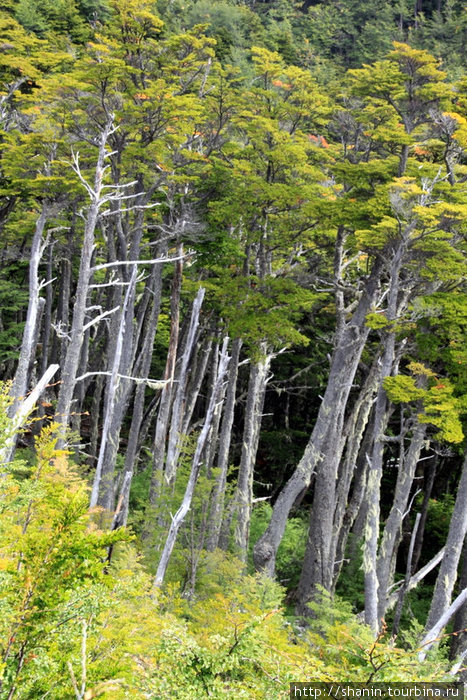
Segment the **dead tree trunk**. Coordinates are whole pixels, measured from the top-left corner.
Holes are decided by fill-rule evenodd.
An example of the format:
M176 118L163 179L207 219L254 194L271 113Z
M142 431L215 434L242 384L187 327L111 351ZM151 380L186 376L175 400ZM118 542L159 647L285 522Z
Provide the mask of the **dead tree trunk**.
M112 365L108 389L108 400L105 413L101 439L101 443L91 495L90 508L94 507L100 500L100 504L110 509L112 505L113 483L110 483L114 473L109 471L104 475L108 482L102 485L104 460L108 440L115 441L116 437L111 432L117 389L120 379L119 374L124 337L128 330L126 326L127 316L127 311L130 305L130 299L134 294L138 267L134 265L131 279L128 286L121 315L121 319Z
M132 417L124 463L124 477L119 498L121 505L119 513L118 525L126 525L128 516L129 498L131 485L138 454L138 440L143 419L146 384L140 381L136 387L132 413ZM160 310L162 283L162 264L154 266L153 279L150 285L150 290L153 297L153 301L145 328L144 337L140 352L141 361L137 366L137 374L144 379L148 378L151 364L154 341L156 333ZM167 251L159 249L161 255Z
M232 353L229 368L228 384L220 434L217 461L218 474L212 497L210 514L207 528L208 534L206 545L207 551L214 551L218 546L224 511L224 502L229 462L228 463L235 409L235 402L239 362L242 341L236 338L232 344Z
M165 575L176 540L180 528L190 508L195 488L201 467L203 454L208 443L214 413L221 391L229 360L227 353L228 339L226 338L223 343L219 364L218 373L211 395L203 427L200 433L193 458L191 470L182 503L173 518L160 560L154 581L154 586L160 586L163 582ZM204 290L199 291L201 302L203 296Z
M14 446L15 438L17 433L32 410L36 402L52 378L59 368L58 365L51 365L47 370L33 389L29 393L27 397L17 404L16 410L10 421L8 428L8 434L3 448L0 452L0 464L8 463L11 459L11 452Z
M9 412L10 416L14 414L21 398L27 394L31 363L35 355L38 332L38 323L40 316L40 294L41 286L39 278L39 267L46 245L43 236L48 214L48 205L43 204L41 212L36 222L35 230L31 246L29 269L29 297L27 313L18 363L10 394L14 400Z
M191 318L186 342L182 358L172 409L164 475L168 484L173 484L176 474L180 452L180 442L184 404L186 399L188 372L189 365L195 345L199 324L199 320L200 312L205 292L204 288L200 288L194 300Z
M94 248L95 234L99 216L99 211L102 204L102 191L106 152L106 146L109 136L114 131L113 119L109 119L100 136L99 147L95 169L94 182L92 189L81 175L78 159L75 157L74 168L76 173L87 189L91 202L86 215L82 245L79 271L74 304L73 315L66 355L61 373L62 382L59 393L57 407L57 420L62 424L62 433L64 433L69 423L71 409L85 328L85 323L87 299L91 274L91 267Z
M440 636L444 628L456 613L467 601L467 588L464 588L455 599L437 620L435 624L426 632L420 644L421 650L418 654L418 659L421 663L424 661L428 652L431 647L439 642Z
M166 449L166 441L169 428L169 419L174 390L175 367L178 349L180 325L180 296L183 270L182 261L178 260L175 264L174 274L172 282L170 312L171 320L169 345L164 376L166 382L161 392L153 448L153 468L149 492L149 505L153 509L158 500L162 481Z
M245 563L247 558L253 491L253 477L259 438L266 387L271 360L271 355L267 353L267 349L264 345L261 349L263 356L259 361L252 363L250 371L244 425L241 456L236 491L234 498L236 514L235 542L239 558Z

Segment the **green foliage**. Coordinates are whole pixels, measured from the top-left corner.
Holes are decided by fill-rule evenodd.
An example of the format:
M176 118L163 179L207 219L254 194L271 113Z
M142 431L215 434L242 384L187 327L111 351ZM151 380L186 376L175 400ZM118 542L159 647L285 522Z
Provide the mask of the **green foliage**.
M381 0L372 0L363 4L357 0L336 5L329 0L325 0L309 8L305 32L311 46L319 56L334 60L348 67L354 67L362 63L379 57L390 49L391 40L397 38L398 30L394 20L396 11L392 4Z
M105 193L118 192L128 182L128 207L117 208L111 195L101 206L95 251L95 264L129 255L140 234L143 258L166 238L170 255L181 241L185 247L182 308L201 282L207 290L203 321L243 340L243 353L255 362L263 352L300 346L301 357L291 354L286 378L300 376L311 355L315 390L294 405L316 407L325 388L336 320L335 299L344 323L356 307L376 259L387 265L380 279L384 287L394 255L401 251L400 287L412 302L406 315L394 319L378 306L366 317L371 339L363 355L366 364L378 339L393 331L408 342L400 364L412 374L386 378L384 385L391 402L412 405L438 438L458 445L464 439L460 421L465 404L465 299L458 284L465 272L466 82L450 85L436 57L451 50L449 69L460 75L466 20L461 3L446 2L440 14L431 6L415 20L409 2L304 2L277 0L265 3L193 0L23 0L4 2L0 19L1 177L0 223L7 252L0 279L0 361L16 357L26 305L24 270L18 263L42 204L50 205L50 236L66 246L74 272L77 268L86 202L94 181L97 145L111 114L116 128L107 140ZM281 612L282 588L267 578L245 575L242 565L227 553L203 551L209 499L217 471L202 469L188 517L180 530L164 590L156 590L135 549L119 544L128 534L99 532L87 507L88 490L53 444L53 425L37 440L35 458L3 468L0 478L0 697L73 698L73 682L86 667L86 698L246 698L287 697L287 682L301 678L404 681L444 677L439 657L420 668L407 635L405 651L383 635L375 641L345 603L322 596L314 602L311 630L299 634ZM145 566L154 570L173 513L179 505L186 486L196 435L184 440L175 485L163 483L145 542ZM277 558L277 577L291 588L298 584L308 527L299 515L289 519ZM150 376L162 376L169 337L168 284L172 269L163 271L162 305ZM139 533L143 528L150 476L148 469L137 473L132 483L130 524ZM427 530L443 543L452 505L446 497L440 505L431 502ZM271 452L281 479L298 460L298 446L285 443ZM99 368L108 345L103 324L90 334L89 355ZM253 509L250 544L254 544L270 521L271 507L264 503ZM89 308L113 308L115 300L93 286ZM360 580L349 567L347 585L340 589L358 605ZM101 269L91 282L111 285L115 279ZM113 566L104 565L108 545L116 544ZM309 432L310 415L290 421ZM0 417L4 443L9 424L4 410ZM391 42L411 32L412 45ZM334 245L343 234L342 261ZM136 321L146 324L142 303ZM60 301L52 296L52 318ZM343 80L341 66L352 67Z
M415 377L401 375L386 378L383 383L389 398L396 403L408 403L414 401L421 401L424 411L418 415L419 422L427 423L438 428L437 437L448 442L457 443L462 442L464 436L460 416L462 405L461 401L454 396L454 388L449 380L445 378L439 378L432 372L417 363L414 363L408 367L417 374L420 374L419 366L423 368L430 379L428 389L417 386Z
M27 301L27 295L22 284L17 282L15 272L19 273L19 265L8 265L8 267L0 272L0 306L1 310L0 339L0 355L2 362L17 358L22 337L23 327L23 323L18 321L18 314L24 307Z
M75 43L84 43L92 36L92 27L88 22L105 19L109 12L109 8L105 1L99 0L18 0L15 10L16 18L24 28L42 38L51 33L69 36Z
M425 680L442 678L447 671L443 654L438 654L428 663L422 669L417 659L416 638L411 645L406 642L406 649L398 648L396 640L383 629L376 639L369 628L359 623L352 613L350 604L337 598L331 601L329 594L324 589L310 605L314 614L307 637L314 648L329 665L340 669L337 677L341 680L351 680L357 682L402 682L419 681L421 677Z
M88 494L85 485L68 466L65 453L54 448L56 426L52 424L42 432L36 443L36 461L31 467L16 463L3 467L0 486L2 494L0 533L0 694L4 698L17 687L19 698L35 697L54 686L57 675L65 672L65 659L58 655L50 657L50 648L56 644L56 633L63 625L73 627L78 620L86 619L97 611L106 589L106 582L103 558L109 545L125 538L121 532L103 533L92 527L88 506ZM8 434L8 421L2 423L3 434L0 438L0 444L4 445ZM3 411L7 401L3 394Z

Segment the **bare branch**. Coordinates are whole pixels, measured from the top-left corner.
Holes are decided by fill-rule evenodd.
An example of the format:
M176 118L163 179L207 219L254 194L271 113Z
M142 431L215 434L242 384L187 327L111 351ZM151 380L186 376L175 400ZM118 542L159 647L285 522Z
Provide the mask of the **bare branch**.
M95 272L99 270L106 269L113 267L120 266L132 265L149 264L157 264L167 262L172 262L186 258L189 254L183 254L185 255L170 257L164 257L152 259L117 261L109 263L102 264L96 266L91 269L91 273Z
M100 314L95 318L83 326L83 333L88 329L105 318L111 315L117 311L119 310L120 306L118 306L108 311L106 311Z

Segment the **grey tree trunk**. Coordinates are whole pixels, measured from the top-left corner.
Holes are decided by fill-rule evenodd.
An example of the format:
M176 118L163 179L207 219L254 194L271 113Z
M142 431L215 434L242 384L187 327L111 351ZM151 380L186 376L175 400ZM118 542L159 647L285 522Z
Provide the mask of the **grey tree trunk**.
M456 613L467 601L467 588L464 588L439 618L435 624L430 628L428 630L421 641L419 646L422 648L418 655L418 659L421 663L424 661L428 652L431 647L439 642L441 633L450 620Z
M394 636L398 634L400 621L404 604L404 601L409 587L411 575L413 551L417 532L420 522L421 514L417 513L412 533L408 552L406 568L406 572L403 584L400 588L393 622L392 633Z
M213 355L213 363L217 362L217 353L215 349L212 353L214 337L210 334L202 339L198 340L197 346L193 352L193 357L192 366L186 391L186 396L183 407L183 413L181 423L180 435L188 435L190 428L196 403L199 396L200 390L206 375L209 359ZM203 335L201 330L199 336Z
M119 513L118 525L126 525L128 516L129 500L131 484L138 456L138 440L143 419L146 384L142 382L137 384L133 406L132 417L124 463L124 477L120 494L121 506ZM137 366L137 371L142 378L148 378L151 364L153 347L158 323L161 301L162 279L162 263L154 268L154 278L149 288L153 297L153 301L144 333L144 338L140 352L141 361ZM158 254L162 255L166 250L159 249Z
M164 376L166 383L161 392L153 446L153 468L149 492L149 505L152 510L158 501L162 481L166 450L166 441L169 428L169 417L174 391L175 366L178 349L180 325L180 297L182 278L182 260L175 262L175 268L172 282L170 311L171 315L171 323L169 345Z
M61 373L62 382L58 396L57 411L57 421L61 423L63 436L69 423L72 404L84 333L87 299L91 273L91 265L94 248L95 234L99 216L99 211L101 204L106 146L109 136L113 130L113 124L110 119L101 133L98 154L95 168L94 185L92 190L88 185L88 190L91 200L86 217L81 252L80 264L69 341L65 358ZM80 168L77 163L76 168Z
M208 535L206 545L207 551L214 551L218 546L224 511L224 503L229 461L228 463L235 409L235 402L239 361L242 342L240 339L235 339L232 344L232 352L229 367L228 383L219 442L217 461L218 474L212 496L210 514L207 527Z
M99 431L99 418L101 414L101 404L104 386L104 375L98 375L95 379L95 383L93 392L90 412L91 420L90 443L88 454L89 454L90 465L94 468L97 462Z
M31 246L29 268L29 299L26 319L17 367L10 393L14 400L9 410L10 415L14 414L21 399L25 397L28 389L31 362L35 356L38 333L38 324L40 316L40 294L39 265L42 259L46 243L43 241L43 236L48 214L48 205L43 204L41 212L37 220Z
M245 563L247 558L253 491L253 478L259 439L266 388L271 359L271 355L267 353L267 349L264 345L261 349L263 356L259 361L252 363L250 370L244 424L241 455L235 497L236 522L235 529L235 543L238 557Z
M422 569L411 575L405 592L406 593L416 587L432 570L438 566L442 560L445 552L445 547L443 547ZM395 590L388 598L387 611L392 609L397 604L400 594L398 590ZM412 562L412 569L413 567L413 560Z
M49 364L50 350L50 340L52 324L52 316L53 294L52 284L53 280L53 254L54 244L52 243L49 247L49 251L47 261L47 276L45 292L45 303L43 319L43 329L41 341L42 343L42 354L40 370L42 376L44 374Z
M452 637L450 653L450 657L454 658L459 654L463 654L467 648L467 603L465 603L457 612L454 618L453 623L454 632L458 633ZM462 556L462 569L459 584L460 591L467 587L467 537L464 541Z
M457 570L467 529L467 454L466 454L461 475L445 548L445 552L438 575L426 625L427 635L429 630L436 625L450 606L452 594L457 577Z
M328 452L332 453L335 447L327 439L330 416L344 415L350 391L362 352L366 342L369 330L365 324L365 318L377 296L381 271L383 267L383 261L379 258L375 261L370 275L367 280L356 309L351 318L338 333L338 344L333 354L328 383L310 439L303 455L295 471L279 495L274 506L271 520L265 532L254 547L254 561L257 569L264 570L270 575L274 576L276 554L283 535L290 510L301 492L308 488L312 476L317 466L321 463Z
M384 434L389 416L386 395L381 383L378 393L374 412L373 435L373 447L370 458L368 454L369 466L366 499L368 504L365 531L365 540L363 550L363 564L365 584L365 622L371 627L375 634L378 632L380 624L378 613L379 589L376 568L380 522L380 487L383 469ZM387 338L381 371L382 379L390 375L394 361L395 334L391 333Z
M326 440L329 445L333 445L334 449L327 451L323 460L317 465L313 501L311 510L309 531L305 553L299 584L297 590L297 613L306 616L310 615L310 609L307 604L312 601L319 586L330 592L332 588L334 565L334 560L332 544L334 539L334 517L336 505L336 492L337 470L342 452L344 440L342 432L343 412L337 412L334 416L329 417Z
M366 498L368 502L367 515L363 553L363 564L365 583L365 621L372 629L377 635L380 625L378 603L379 599L378 580L376 568L380 522L380 489L383 467L384 435L389 417L387 397L382 382L390 375L394 368L396 339L395 332L388 330L383 337L384 348L381 367L381 382L378 390L374 412L373 435L373 447L369 463L370 468L368 478ZM389 284L386 317L390 323L396 319L401 310L400 293L401 284L400 275L411 229L406 227L393 253L389 271Z
M160 586L163 582L165 575L176 540L180 528L190 508L195 488L201 467L203 454L208 443L214 412L220 396L225 375L227 371L229 359L227 352L228 340L226 337L223 343L219 363L218 374L211 395L203 427L199 435L192 463L190 474L181 505L173 517L159 563L154 582L154 586ZM200 289L198 295L202 301L205 289Z
M344 516L340 527L337 531L337 541L334 565L334 571L333 590L334 590L343 565L347 563L345 557L348 540L351 531L360 516L363 521L367 518L363 514L363 503L366 490L369 468L367 457L367 452L371 443L370 428L367 427L357 459L353 483L352 494L345 510ZM354 547L353 556L349 551L349 556L350 560L355 559L357 555L356 546ZM358 540L358 533L353 533L357 536L354 539L354 546ZM358 526L355 530L359 531ZM363 533L363 525L361 529Z
M435 479L438 464L436 455L433 455L429 462L428 473L424 479L424 495L422 504L420 509L421 517L419 526L417 531L412 560L412 574L416 571L421 554L423 545L425 526L428 513L431 495Z
M357 399L352 408L352 412L345 424L344 433L346 437L345 453L344 458L340 463L336 488L336 504L333 522L333 539L331 545L330 556L333 562L332 577L332 588L334 589L342 564L348 534L358 511L361 500L363 483L362 478L366 479L367 465L366 459L360 460L360 469L358 459L379 379L379 367L380 357L377 353L366 377ZM354 483L353 497L349 504L349 495L352 483Z
M173 484L175 479L180 453L180 441L184 406L186 395L189 365L195 345L199 324L199 317L205 291L204 288L200 288L194 300L189 328L186 342L181 360L181 364L172 409L164 475L168 484Z
M51 365L46 371L37 384L29 393L27 397L17 404L16 411L12 417L9 426L9 432L2 450L0 452L0 463L8 463L11 458L11 452L14 446L15 438L18 431L21 427L34 407L35 403L59 368L58 365Z
M67 259L63 259L60 264L59 275L59 285L58 304L56 316L56 321L54 325L55 334L53 343L52 354L52 360L63 367L65 361L68 342L67 335L69 327L69 320L71 288L71 262ZM71 243L68 248L71 260Z
M417 421L414 427L407 452L404 454L403 442L401 449L401 458L398 465L398 472L393 503L383 531L381 542L379 548L376 568L378 580L379 599L378 604L378 618L383 619L386 612L388 589L392 582L398 547L401 541L403 520L408 513L407 509L415 472L422 449L426 446L425 441L427 426ZM400 440L404 440L403 433Z
M128 320L127 313L131 304L131 300L134 296L137 273L137 266L134 265L131 279L127 289L123 306L117 340L113 358L108 390L108 401L105 412L99 453L90 501L91 508L99 504L110 510L113 503L113 472L108 467L105 475L103 470L108 440L113 443L113 448L116 454L116 445L117 437L111 433L115 410L116 396L119 383L121 379L119 375L125 334L132 331L127 329L126 324Z

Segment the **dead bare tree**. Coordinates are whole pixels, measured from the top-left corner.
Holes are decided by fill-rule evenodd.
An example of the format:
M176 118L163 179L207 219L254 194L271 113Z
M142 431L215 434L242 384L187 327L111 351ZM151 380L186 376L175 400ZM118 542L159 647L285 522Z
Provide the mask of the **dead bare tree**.
M230 359L227 353L228 338L225 338L221 349L216 380L213 386L203 426L199 435L196 446L189 477L181 505L173 517L162 553L159 562L154 582L154 586L160 586L163 582L179 530L190 508L196 484L202 464L202 458L208 444L213 419Z

